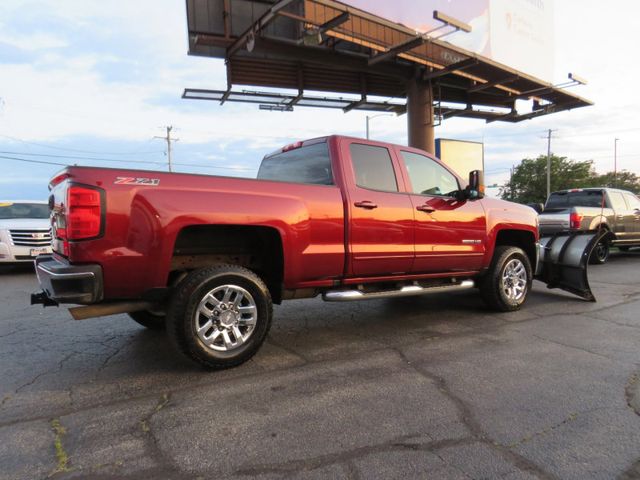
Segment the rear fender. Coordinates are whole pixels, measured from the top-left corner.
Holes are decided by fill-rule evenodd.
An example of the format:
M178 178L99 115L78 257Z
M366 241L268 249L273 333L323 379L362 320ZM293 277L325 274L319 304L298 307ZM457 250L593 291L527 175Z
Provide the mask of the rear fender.
M608 223L607 217L602 215L596 215L590 222L588 229L594 231L604 227L605 228L610 229L610 227Z

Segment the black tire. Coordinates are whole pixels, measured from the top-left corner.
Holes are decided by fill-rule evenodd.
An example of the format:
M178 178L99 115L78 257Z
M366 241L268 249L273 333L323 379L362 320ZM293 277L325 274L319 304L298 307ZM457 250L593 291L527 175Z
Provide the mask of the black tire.
M518 247L508 246L497 246L494 253L490 269L480 280L480 293L486 304L497 311L505 312L518 310L525 302L530 291L533 278L530 260L524 251ZM517 293L513 285L513 295L508 294L506 290L513 282L513 278L503 279L503 275L508 268L516 268L517 278L522 282L522 293ZM509 280L509 284L504 283Z
M266 285L256 274L242 267L231 265L221 265L197 270L191 273L177 286L170 303L167 315L167 332L171 342L177 350L193 361L208 369L223 369L237 366L249 360L258 350L267 336L271 323L273 312L271 296ZM253 309L252 326L241 323L248 313L240 313L241 309ZM249 294L230 297L225 303L226 292L230 290L234 292L242 291ZM231 300L239 297L246 305L233 306ZM213 296L216 303L206 300L210 294L217 291ZM222 293L222 300L214 296ZM232 342L236 342L239 346L232 346ZM204 339L208 336L208 345ZM241 339L245 333L247 338ZM202 313L203 309L209 314Z
M166 316L163 314L158 314L148 311L137 311L128 313L131 319L132 319L139 324L144 327L151 330L160 331L165 329L166 320Z
M609 258L610 252L610 242L607 240L601 240L596 246L593 250L589 259L589 263L598 265L605 264Z

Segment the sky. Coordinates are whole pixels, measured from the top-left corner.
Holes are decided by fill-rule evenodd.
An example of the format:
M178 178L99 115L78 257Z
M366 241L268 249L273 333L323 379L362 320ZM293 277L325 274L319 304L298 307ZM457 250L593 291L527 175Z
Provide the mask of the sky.
M226 89L225 69L221 60L187 56L185 1L181 0L1 0L0 5L0 166L0 199L46 199L48 179L65 164L72 164L150 169L166 169L165 143L155 136L164 136L166 125L173 125L175 171L254 177L263 155L296 140L332 134L364 136L366 113L303 108L290 112L262 112L256 106L180 99L184 88ZM635 83L640 76L640 65L635 61L640 25L640 3L632 0L616 0L605 4L595 0L555 0L555 59L556 84L564 81L569 71L588 79L588 85L575 87L571 91L595 102L593 106L513 124L454 118L436 128L436 137L481 141L485 143L485 177L487 184L503 184L508 178L510 169L524 159L547 153L546 130L553 129L552 152L576 160L592 160L599 174L614 170L614 138L618 138L618 169L640 173L640 100ZM382 116L371 120L371 134L374 139L406 144L406 117Z

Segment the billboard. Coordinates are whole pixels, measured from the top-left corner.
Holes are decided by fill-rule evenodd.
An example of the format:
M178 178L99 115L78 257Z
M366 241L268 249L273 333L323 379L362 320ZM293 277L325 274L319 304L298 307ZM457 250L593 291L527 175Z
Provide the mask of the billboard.
M391 2L387 0L341 0L341 2L403 25L421 34L442 25L433 18L433 11L437 10L471 25L473 30L469 33L459 32L446 37L446 40L453 44L548 82L552 83L554 79L554 31L553 0L395 0Z
M470 171L477 170L484 170L484 147L483 143L445 139L436 139L436 156L441 160L463 179L467 179Z

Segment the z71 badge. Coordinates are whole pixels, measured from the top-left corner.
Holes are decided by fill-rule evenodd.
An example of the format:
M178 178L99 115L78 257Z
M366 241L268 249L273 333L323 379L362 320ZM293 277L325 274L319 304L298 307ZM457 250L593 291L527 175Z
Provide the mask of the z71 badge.
M160 182L160 179L143 178L127 177L116 177L114 184L127 185L139 185L154 186L158 186Z

